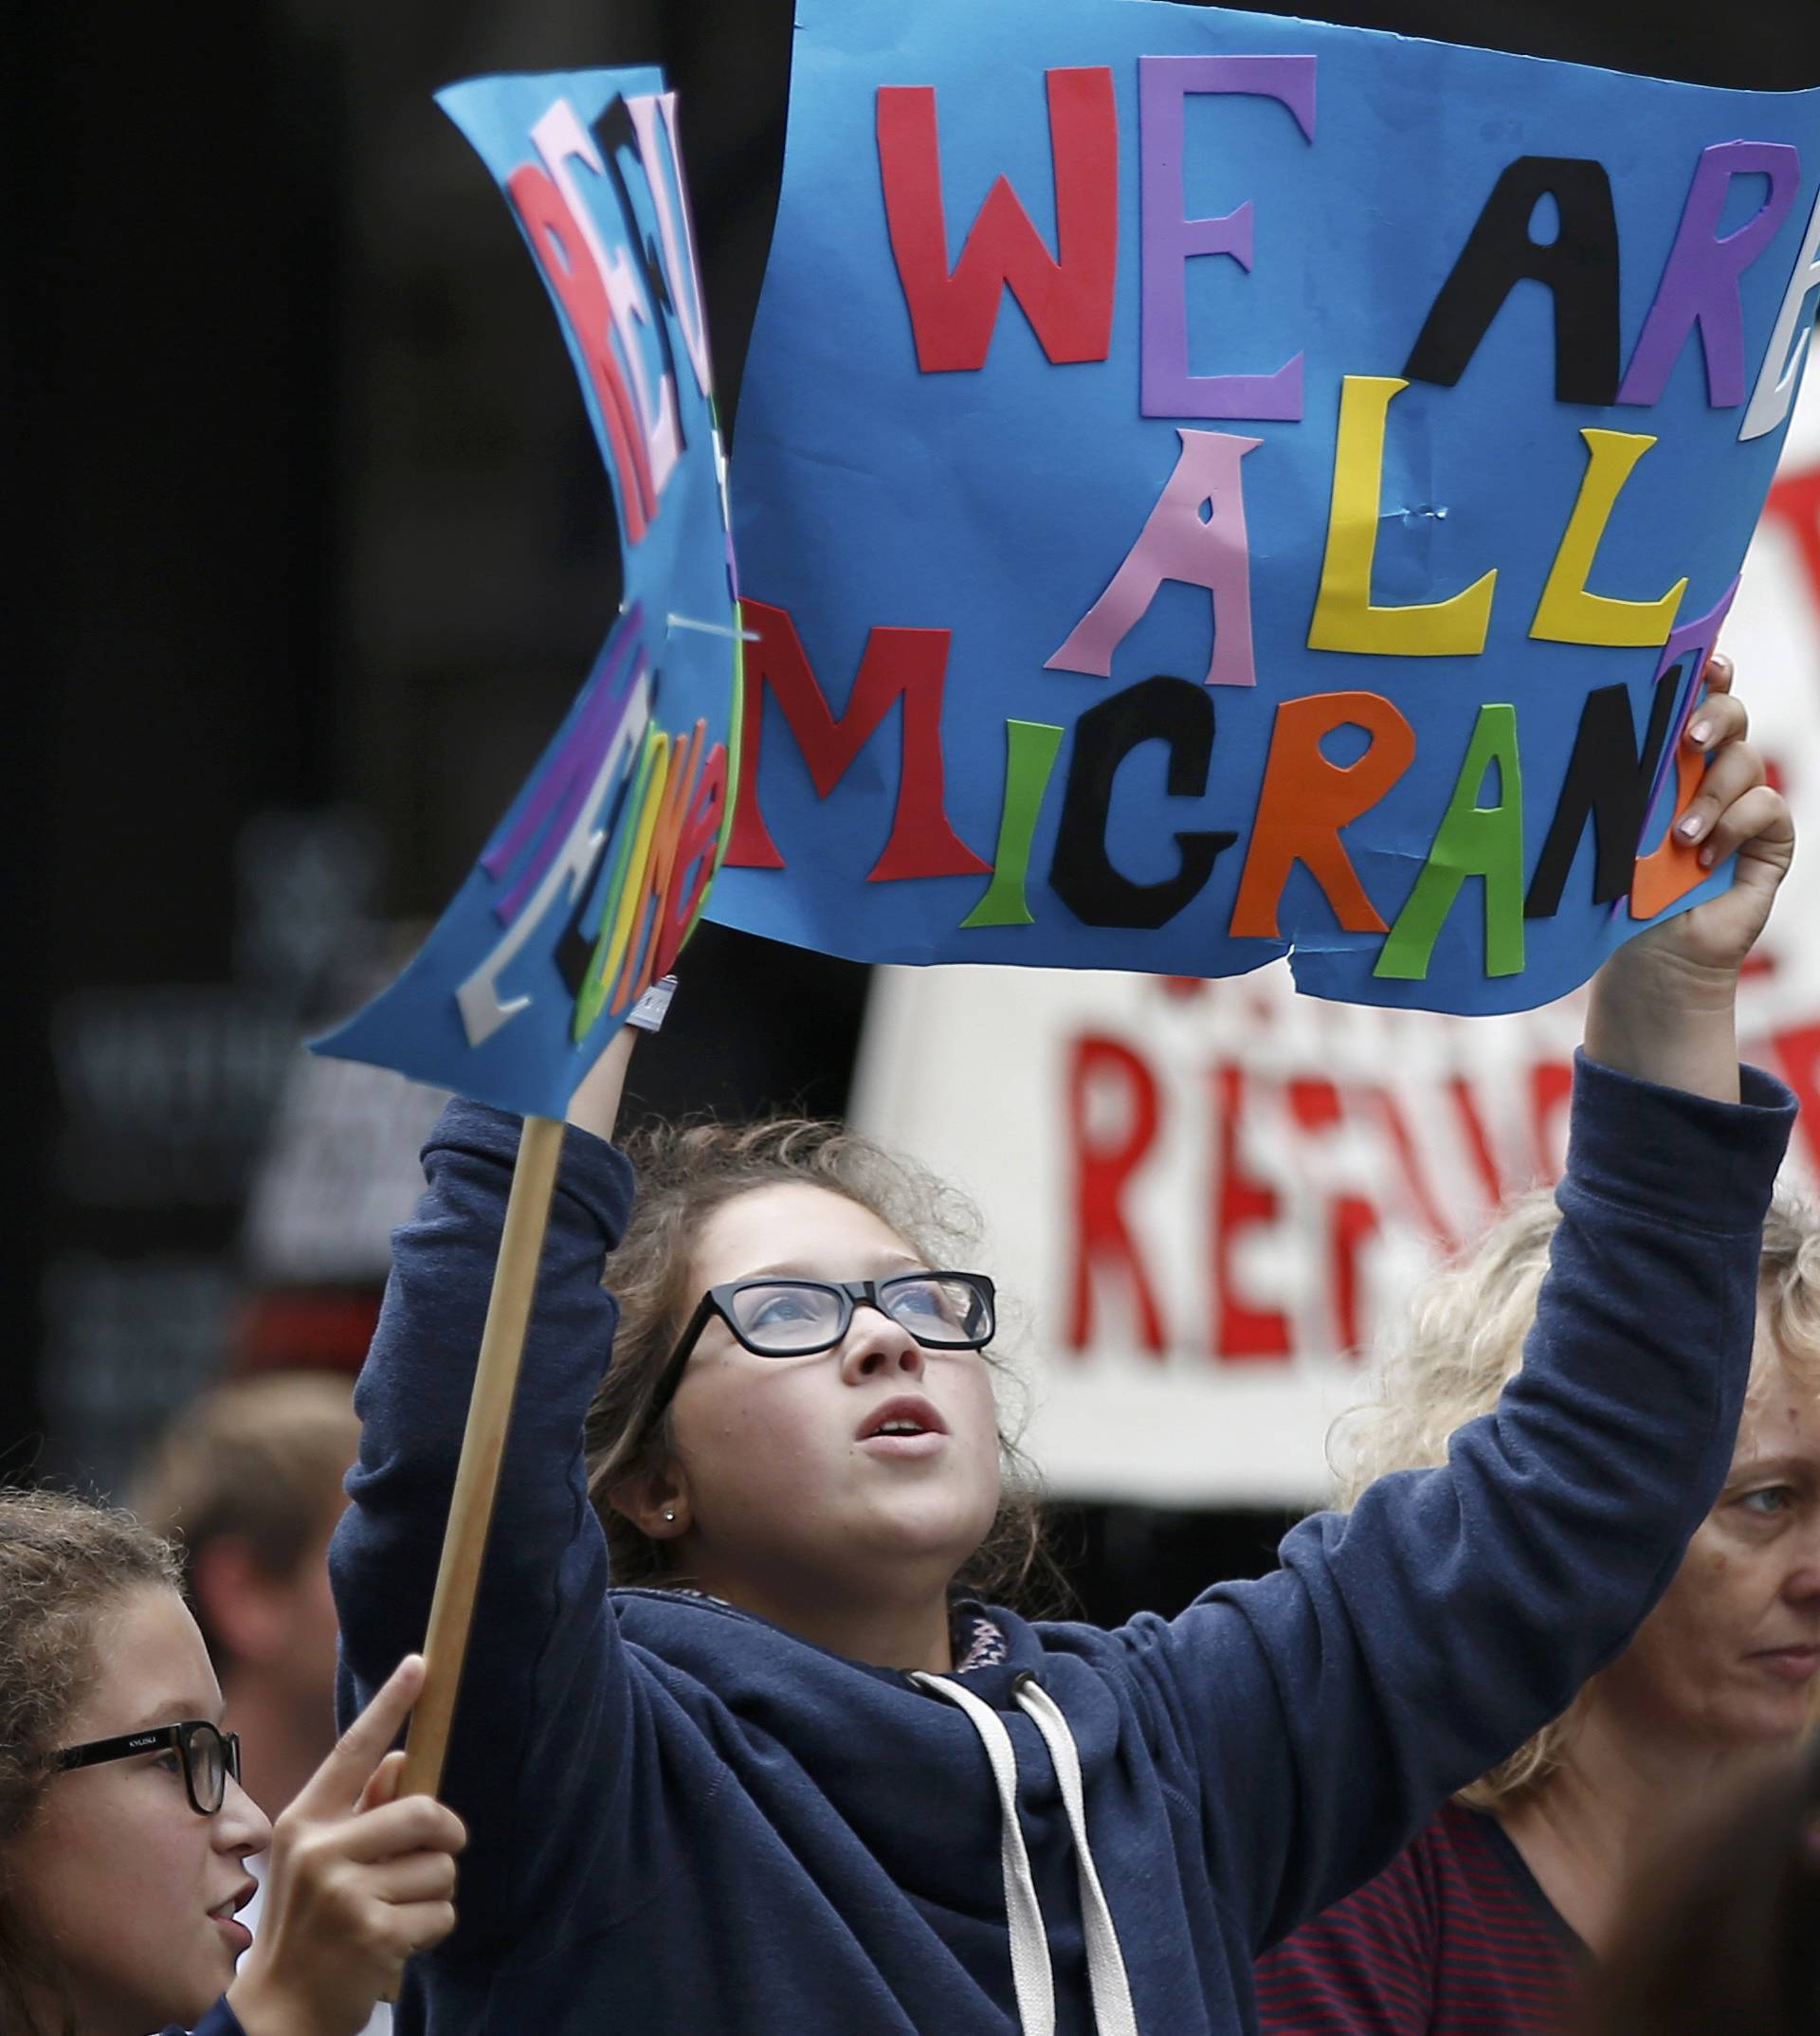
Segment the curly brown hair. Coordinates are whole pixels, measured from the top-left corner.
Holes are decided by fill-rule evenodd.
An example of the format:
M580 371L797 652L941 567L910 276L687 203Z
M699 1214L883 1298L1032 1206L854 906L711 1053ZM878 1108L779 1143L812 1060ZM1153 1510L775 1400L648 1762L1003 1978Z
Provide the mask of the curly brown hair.
M31 2011L31 1996L55 1992L57 1979L33 1934L24 1929L10 1880L9 1850L37 1814L67 1721L92 1687L99 1670L94 1636L98 1618L129 1593L147 1585L180 1589L181 1570L175 1552L131 1516L62 1492L0 1489L0 2031L48 2036Z
M647 1536L610 1502L610 1493L628 1480L661 1470L675 1449L671 1412L654 1421L649 1414L664 1363L696 1300L692 1249L704 1223L725 1203L751 1191L779 1184L811 1185L841 1196L878 1216L929 1266L964 1263L977 1246L981 1222L966 1197L915 1163L834 1122L784 1116L741 1125L708 1121L653 1126L627 1141L640 1188L624 1239L608 1259L605 1279L621 1306L612 1364L596 1392L586 1425L591 1494L607 1534L614 1578L619 1585L681 1583L666 1544ZM953 1585L954 1591L1046 1611L1065 1597L1065 1585L1044 1546L1037 1477L1016 1444L1016 1428L1001 1415L1002 1500L993 1526ZM988 1353L997 1379L1015 1391L1015 1379Z

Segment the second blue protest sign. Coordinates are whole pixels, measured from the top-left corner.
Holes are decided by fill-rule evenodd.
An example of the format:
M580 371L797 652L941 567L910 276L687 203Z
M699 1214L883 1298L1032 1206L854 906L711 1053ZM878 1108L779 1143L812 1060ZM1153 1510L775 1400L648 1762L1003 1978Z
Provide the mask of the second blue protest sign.
M1715 882L1665 832L1698 762L1680 740L1773 473L1820 282L1820 94L1729 93L1297 21L1127 0L800 0L783 202L744 386L734 477L748 644L742 797L713 918L860 959L986 961L1230 974L1290 950L1299 986L1326 996L1469 1011L1535 1006L1581 982L1617 943Z
M725 488L701 291L677 137L677 103L654 69L480 79L438 95L501 186L556 307L611 485L621 541L623 608L573 707L423 951L397 983L318 1046L320 1051L378 1063L521 1113L555 1116L640 994L666 972L698 917L728 830L737 761L739 648Z

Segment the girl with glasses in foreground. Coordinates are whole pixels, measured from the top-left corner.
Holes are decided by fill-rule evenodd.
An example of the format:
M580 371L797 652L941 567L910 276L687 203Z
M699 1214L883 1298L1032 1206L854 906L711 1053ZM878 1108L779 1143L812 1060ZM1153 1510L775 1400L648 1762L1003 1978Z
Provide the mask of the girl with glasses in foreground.
M575 1099L445 1780L473 1835L457 1933L406 1977L404 2028L824 2036L1209 2036L1252 2028L1251 1954L1375 1871L1441 1802L1556 1714L1647 1613L1724 1478L1750 1362L1759 1231L1793 1110L1780 1085L1736 1063L1735 983L1788 863L1793 833L1719 667L1689 738L1712 753L1692 819L1706 852L1740 857L1731 892L1638 937L1607 963L1592 992L1560 1223L1521 1373L1440 1469L1382 1482L1351 1513L1298 1525L1270 1578L1213 1588L1174 1621L1143 1615L1118 1631L1027 1621L968 1590L983 1554L1024 1538L984 1345L993 1304L902 1167L839 1131L791 1125L666 1134L632 1168L609 1144L628 1045L622 1035ZM386 1305L356 1398L366 1431L333 1556L351 1702L423 1631L519 1127L499 1112L455 1102L427 1148L428 1199L397 1237Z
M225 2036L354 2036L410 1953L437 1941L452 1925L453 1856L464 1841L458 1818L424 1798L391 1802L402 1756L386 1754L422 1682L422 1661L409 1658L274 1827L238 1784L238 1740L220 1729L221 1697L198 1629L179 1593L175 1554L131 1518L59 1494L0 1491L0 2028L9 2036L137 2036L173 2022ZM235 1917L255 1890L245 1861L270 1844L273 1863L257 1948Z

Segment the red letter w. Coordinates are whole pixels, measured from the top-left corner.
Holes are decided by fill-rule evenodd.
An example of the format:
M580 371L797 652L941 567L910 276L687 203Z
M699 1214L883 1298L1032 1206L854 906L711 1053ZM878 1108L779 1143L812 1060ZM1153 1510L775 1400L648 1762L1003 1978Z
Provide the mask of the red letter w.
M758 641L747 645L738 786L735 822L725 861L732 866L779 868L785 865L760 812L756 789L765 687L769 685L805 758L818 797L827 797L900 698L903 707L900 783L891 834L867 881L988 873L991 868L956 835L945 813L940 719L950 633L941 629L873 627L845 712L832 715L786 609L744 598L741 615Z
M884 86L876 95L876 134L890 241L911 316L919 369L924 373L982 368L992 338L1002 286L1011 289L1050 362L1085 362L1108 357L1116 282L1118 198L1118 127L1111 69L1105 67L1051 69L1046 72L1059 258L1053 259L1004 175L993 185L950 275L934 87Z

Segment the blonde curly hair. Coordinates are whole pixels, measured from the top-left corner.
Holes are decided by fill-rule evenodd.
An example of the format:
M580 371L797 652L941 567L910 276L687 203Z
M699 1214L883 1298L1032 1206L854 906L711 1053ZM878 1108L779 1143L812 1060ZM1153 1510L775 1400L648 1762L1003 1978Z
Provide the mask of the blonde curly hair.
M1440 1273L1413 1299L1406 1338L1379 1364L1371 1398L1341 1416L1329 1440L1338 1509L1349 1511L1371 1482L1391 1472L1441 1465L1455 1429L1491 1410L1521 1360L1523 1340L1534 1318L1559 1210L1550 1191L1537 1190L1512 1202L1475 1251ZM1801 1385L1820 1393L1820 1204L1779 1186L1765 1224L1760 1266L1760 1296L1780 1354ZM1578 1724L1590 1683L1563 1714L1458 1796L1470 1807L1489 1810L1538 1786L1558 1766ZM1760 1358L1752 1374L1753 1394L1763 1385Z

